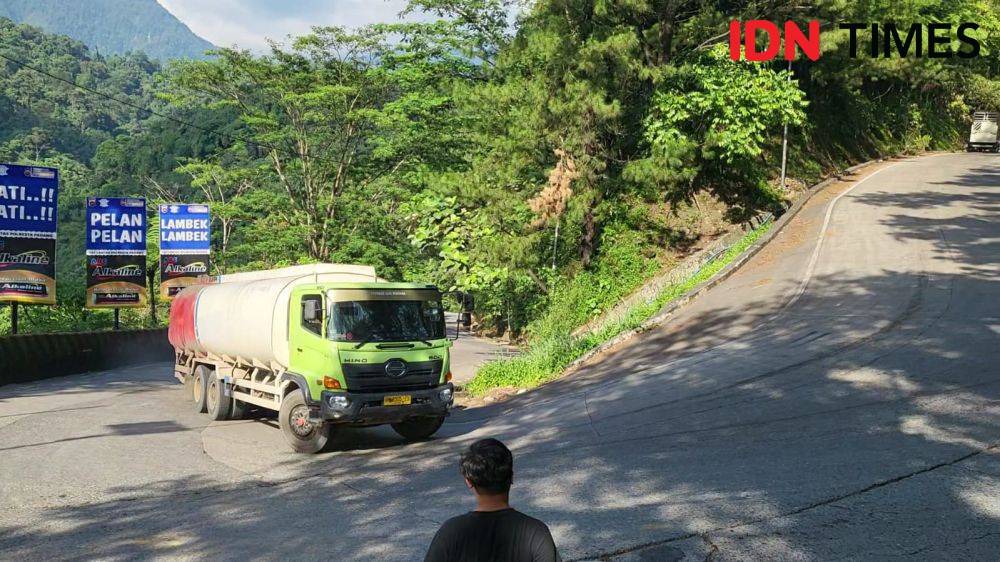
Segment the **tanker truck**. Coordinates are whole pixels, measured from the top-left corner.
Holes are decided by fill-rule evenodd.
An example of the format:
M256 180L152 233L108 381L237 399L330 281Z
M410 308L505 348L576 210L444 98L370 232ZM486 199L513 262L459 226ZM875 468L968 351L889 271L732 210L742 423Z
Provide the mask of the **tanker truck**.
M280 429L293 451L313 454L323 449L334 432L343 427L390 424L394 431L409 441L428 438L439 429L453 404L450 364L451 341L447 338L440 291L432 285L387 282L377 277L372 267L335 264L321 264L223 276L182 290L172 302L168 337L175 350L174 376L185 384L186 395L196 411L206 413L214 420L241 419L250 406L277 411Z

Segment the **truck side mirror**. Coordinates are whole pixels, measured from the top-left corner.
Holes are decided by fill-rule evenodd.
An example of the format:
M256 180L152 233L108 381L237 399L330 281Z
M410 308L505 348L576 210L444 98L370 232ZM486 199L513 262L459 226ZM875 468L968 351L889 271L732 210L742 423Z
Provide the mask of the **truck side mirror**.
M321 317L320 306L320 301L311 299L303 301L303 320L307 322L314 322L319 321Z

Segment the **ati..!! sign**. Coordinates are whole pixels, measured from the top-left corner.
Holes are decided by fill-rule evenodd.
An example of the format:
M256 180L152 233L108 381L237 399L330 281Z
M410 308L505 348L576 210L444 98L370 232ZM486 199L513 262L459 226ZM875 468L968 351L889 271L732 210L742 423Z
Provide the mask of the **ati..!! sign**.
M895 23L842 23L838 28L849 31L849 51L852 58L859 58L859 32L869 30L870 41L865 53L872 58L890 58L894 53L902 57L953 58L973 58L980 55L981 45L978 39L968 33L981 27L975 23L964 23L956 25L948 23L912 24L904 31ZM786 61L795 60L796 51L801 51L809 60L817 61L821 54L821 41L820 24L817 20L808 23L808 32L804 32L794 21L784 22L784 44L778 24L764 20L752 20L743 24L738 21L731 21L729 36L730 59L740 61L744 48L747 61L771 61L781 53ZM760 50L758 40L762 34L767 37L766 46ZM957 50L952 47L953 34L963 46Z
M0 164L0 301L16 302L34 304L55 304L55 254L57 230L58 174L57 169L9 164Z
M86 307L93 308L141 307L145 305L147 296L145 281L146 253L146 215L145 200L141 198L100 198L92 197L87 199L87 241L86 245L87 261L87 276Z
M159 205L161 297L171 299L185 287L195 284L199 277L208 275L210 264L210 229L211 219L209 207L205 205L175 204Z

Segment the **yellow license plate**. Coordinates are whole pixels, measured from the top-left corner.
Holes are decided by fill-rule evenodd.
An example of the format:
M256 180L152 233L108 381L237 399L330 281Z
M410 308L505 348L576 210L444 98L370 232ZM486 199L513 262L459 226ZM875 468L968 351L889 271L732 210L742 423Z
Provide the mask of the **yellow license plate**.
M397 396L388 396L384 397L383 402L383 406L388 406L411 405L411 395L399 395Z

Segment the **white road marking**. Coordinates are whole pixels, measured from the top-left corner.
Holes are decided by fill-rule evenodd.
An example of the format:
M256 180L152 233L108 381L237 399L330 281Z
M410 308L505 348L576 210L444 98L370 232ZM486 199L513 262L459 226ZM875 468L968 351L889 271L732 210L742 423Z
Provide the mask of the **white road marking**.
M818 234L816 245L810 259L804 276L790 300L786 302L782 309L786 309L794 305L804 294L813 277L834 210L840 199L852 192L854 189L883 172L897 167L903 164L913 163L928 158L946 155L950 155L954 153L943 153L930 155L889 165L874 172L859 181L833 199L827 209L822 227Z

